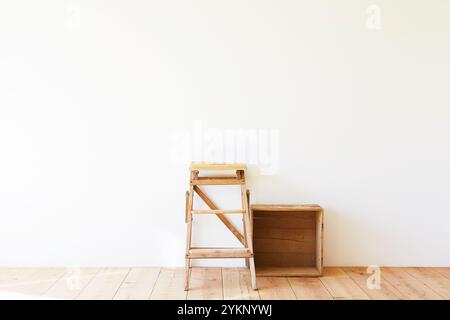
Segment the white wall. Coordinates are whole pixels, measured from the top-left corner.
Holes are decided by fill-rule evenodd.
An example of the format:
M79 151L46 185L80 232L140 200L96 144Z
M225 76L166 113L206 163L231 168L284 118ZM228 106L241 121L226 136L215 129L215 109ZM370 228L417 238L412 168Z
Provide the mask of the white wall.
M227 130L272 130L279 135L270 152L279 159L277 174L262 175L256 164L250 165L249 185L256 203L317 203L325 207L325 264L330 265L450 265L450 162L449 141L450 26L448 1L322 1L199 1L35 1L1 1L0 12L0 266L99 265L182 265L184 252L184 192L187 186L189 157L173 158L181 140L173 140L181 132L193 136L197 125L221 135ZM225 245L237 243L215 219L208 227L198 218L196 242L203 242L209 236ZM381 30L367 28L367 6L376 3L381 10ZM228 199L218 203L231 207Z

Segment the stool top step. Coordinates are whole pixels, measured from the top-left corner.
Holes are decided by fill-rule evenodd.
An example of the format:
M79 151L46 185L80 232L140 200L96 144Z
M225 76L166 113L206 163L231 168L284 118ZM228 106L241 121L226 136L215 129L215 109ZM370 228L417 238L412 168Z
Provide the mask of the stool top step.
M246 170L247 168L246 164L242 163L218 163L198 162L192 162L189 168L190 171L202 170L205 171L212 171L241 170Z

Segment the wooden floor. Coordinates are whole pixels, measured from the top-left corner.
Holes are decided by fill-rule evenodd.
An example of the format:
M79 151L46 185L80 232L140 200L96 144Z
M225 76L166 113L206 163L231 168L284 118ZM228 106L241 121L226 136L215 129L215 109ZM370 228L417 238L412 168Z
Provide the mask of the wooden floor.
M334 268L325 268L324 276L319 278L258 278L258 291L251 290L248 270L239 268L194 268L191 277L191 290L187 292L183 290L183 268L88 268L76 269L54 268L0 268L0 299L221 299L367 299L450 299L450 268L381 268L381 289L369 289L367 285L368 275L365 268Z

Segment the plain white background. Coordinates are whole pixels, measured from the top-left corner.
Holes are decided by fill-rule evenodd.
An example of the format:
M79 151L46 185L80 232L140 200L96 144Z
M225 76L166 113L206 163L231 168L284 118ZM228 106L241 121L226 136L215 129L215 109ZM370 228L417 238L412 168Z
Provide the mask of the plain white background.
M171 1L21 1L1 1L0 14L0 266L8 266L183 265L184 252L184 193L187 187L189 158L171 160L175 132L193 132L196 121L213 130L274 128L279 134L278 173L262 176L257 165L250 165L249 185L254 203L318 203L325 208L325 265L450 266L449 164L450 78L450 3L446 1L245 1ZM196 242L216 241L223 245L236 245L235 241L215 219L196 219ZM368 29L366 7L375 4L381 9L381 29ZM218 204L231 207L231 192L225 191L225 199ZM228 265L239 262L216 261Z

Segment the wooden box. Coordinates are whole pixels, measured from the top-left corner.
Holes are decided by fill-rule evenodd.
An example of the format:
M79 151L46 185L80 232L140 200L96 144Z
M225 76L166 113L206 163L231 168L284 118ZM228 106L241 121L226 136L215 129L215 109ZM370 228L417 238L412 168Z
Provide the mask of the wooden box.
M256 270L257 276L320 276L322 273L323 257L323 209L317 205L252 205L251 209L252 213L253 227L253 245Z

